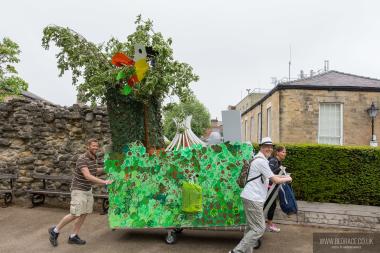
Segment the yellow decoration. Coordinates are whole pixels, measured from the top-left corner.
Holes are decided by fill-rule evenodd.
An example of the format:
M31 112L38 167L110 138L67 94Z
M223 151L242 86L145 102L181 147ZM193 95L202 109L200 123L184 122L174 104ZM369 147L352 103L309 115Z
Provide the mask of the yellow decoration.
M149 66L146 60L146 58L142 58L144 59L141 59L136 62L135 63L135 68L137 77L140 82L144 77L149 68Z

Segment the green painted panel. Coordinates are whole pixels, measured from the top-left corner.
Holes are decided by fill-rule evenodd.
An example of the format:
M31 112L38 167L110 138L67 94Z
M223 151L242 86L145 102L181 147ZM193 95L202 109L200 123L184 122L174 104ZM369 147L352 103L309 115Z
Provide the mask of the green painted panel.
M105 168L109 178L115 181L108 187L110 204L109 211L109 222L111 228L137 228L196 227L235 226L245 224L244 210L240 196L241 190L236 182L243 163L243 159L250 159L253 149L251 145L243 143L223 144L206 147L195 145L178 151L168 152L163 151L159 154L149 155L143 146L132 143L128 148L124 149L125 153L115 153L107 154L105 158ZM194 183L201 188L202 196L202 212L190 213L182 211L182 186L184 182Z

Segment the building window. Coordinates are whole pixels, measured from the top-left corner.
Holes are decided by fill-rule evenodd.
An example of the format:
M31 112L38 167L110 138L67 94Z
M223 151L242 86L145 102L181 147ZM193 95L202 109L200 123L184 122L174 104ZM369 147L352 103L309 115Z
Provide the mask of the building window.
M249 137L248 136L249 131L248 130L248 120L245 120L244 123L245 138L245 141L247 141Z
M249 123L250 123L247 118L246 123L246 140L244 141L249 141L250 140L250 136L251 136L249 129L250 131L250 126Z
M271 135L271 107L267 108L267 136L270 137Z
M257 116L258 120L258 131L257 129L258 136L257 134L258 143L260 143L261 139L261 133L262 121L262 117L261 113L258 113L258 118Z
M252 139L254 128L254 118L255 117L251 116L250 129L250 141L252 141Z
M343 113L342 115L343 108L343 104L337 103L321 103L319 110L319 120L318 139L318 143L323 144L330 144L343 145Z
M245 135L244 124L244 120L242 120L241 123L241 134L242 136L241 137L243 142L245 139Z
M247 120L245 120L244 123L244 133L245 131L244 137L244 141L247 141L248 137L248 133L247 129L248 131Z

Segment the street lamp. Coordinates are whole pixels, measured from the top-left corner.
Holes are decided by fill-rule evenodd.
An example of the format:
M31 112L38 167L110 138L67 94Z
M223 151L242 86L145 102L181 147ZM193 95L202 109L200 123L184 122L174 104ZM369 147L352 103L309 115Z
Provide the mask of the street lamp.
M376 107L375 106L374 102L372 102L371 106L367 111L372 120L372 138L370 142L370 146L378 147L377 146L376 135L374 133L374 120L377 114L377 111L380 110Z

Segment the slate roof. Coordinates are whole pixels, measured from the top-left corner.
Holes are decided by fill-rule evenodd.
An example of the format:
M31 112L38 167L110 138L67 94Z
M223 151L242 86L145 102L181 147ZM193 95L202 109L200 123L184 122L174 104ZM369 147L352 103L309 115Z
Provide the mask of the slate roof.
M51 102L33 93L29 91L22 91L21 94L22 96L35 101L42 101L48 104L53 105L55 104Z
M242 115L247 113L260 104L270 96L278 90L295 89L321 90L352 91L361 91L376 92L380 92L380 79L371 78L347 73L332 70L306 78L278 84L262 98L249 108L242 113Z
M350 87L358 89L363 88L380 88L380 80L372 78L350 74L333 70L327 72L310 77L289 82L281 83L277 86L283 86L288 88L292 85L294 88L305 87L313 87L326 88L339 87L348 89Z

